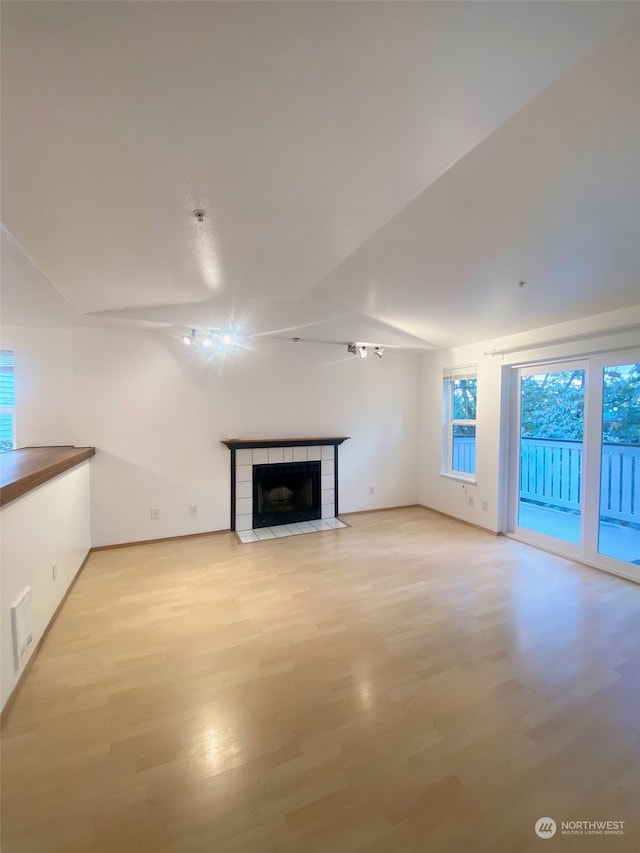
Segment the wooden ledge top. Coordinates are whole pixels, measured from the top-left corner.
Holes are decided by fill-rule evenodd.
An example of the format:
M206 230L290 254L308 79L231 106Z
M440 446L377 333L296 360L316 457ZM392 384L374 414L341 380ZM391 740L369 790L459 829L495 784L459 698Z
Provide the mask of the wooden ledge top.
M10 451L0 454L0 507L22 496L51 479L95 455L95 447L51 446L29 447Z
M341 437L323 437L301 438L247 439L226 439L221 441L230 449L267 448L283 447L306 446L331 445L338 446L351 437L343 436Z

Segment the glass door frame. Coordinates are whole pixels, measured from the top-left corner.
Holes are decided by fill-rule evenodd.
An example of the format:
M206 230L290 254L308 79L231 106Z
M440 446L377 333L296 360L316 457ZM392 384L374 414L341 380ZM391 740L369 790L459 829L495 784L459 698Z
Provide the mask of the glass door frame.
M599 553L603 416L603 370L607 367L640 362L640 349L624 348L603 353L509 365L509 399L507 475L505 484L506 492L506 535L523 542L579 561L635 581L640 582L640 566ZM520 398L521 376L539 373L585 368L584 427L583 440L580 541L578 545L538 533L518 525L518 512L520 496Z
M591 375L590 404L588 410L585 406L585 434L587 429L586 419L589 418L588 429L595 439L583 448L583 463L595 478L597 495L597 500L587 501L584 514L585 528L583 534L583 561L624 577L640 581L640 566L599 553L600 522L603 415L603 376L605 368L632 363L640 363L640 350L626 350L588 357Z
M508 485L507 534L520 541L575 559L583 559L583 544L585 535L585 496L591 485L591 477L587 471L585 449L587 442L590 423L588 419L588 405L590 385L589 359L583 357L573 359L553 360L512 366L510 434L509 439L510 459ZM582 453L580 535L578 544L551 536L519 525L519 518L521 462L521 381L523 376L534 375L546 372L569 372L573 370L583 370L585 379L584 386L584 407Z

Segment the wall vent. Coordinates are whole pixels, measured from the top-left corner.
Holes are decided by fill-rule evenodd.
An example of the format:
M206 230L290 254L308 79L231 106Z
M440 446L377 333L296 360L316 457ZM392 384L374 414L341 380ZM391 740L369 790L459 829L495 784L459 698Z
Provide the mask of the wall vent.
M31 588L27 587L22 593L18 599L11 607L11 614L13 638L14 656L14 664L17 672L29 651L33 643L32 624L31 592Z

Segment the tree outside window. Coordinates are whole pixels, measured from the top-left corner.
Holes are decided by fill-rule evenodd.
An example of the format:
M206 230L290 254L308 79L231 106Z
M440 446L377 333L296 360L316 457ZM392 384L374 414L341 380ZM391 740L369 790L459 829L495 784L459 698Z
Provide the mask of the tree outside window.
M476 420L477 398L477 368L448 368L443 373L443 473L471 478L476 472Z

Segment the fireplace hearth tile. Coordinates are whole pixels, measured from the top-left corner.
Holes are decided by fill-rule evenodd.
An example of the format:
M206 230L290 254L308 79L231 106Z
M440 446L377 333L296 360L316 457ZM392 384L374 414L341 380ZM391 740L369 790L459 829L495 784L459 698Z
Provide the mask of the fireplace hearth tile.
M291 463L293 460L293 447L284 447L283 450L283 463Z
M322 457L322 446L308 446L308 461L320 461Z
M280 447L281 448L268 448L268 463L273 464L284 463L284 448Z
M262 541L262 540L275 539L277 535L275 535L270 528L262 528L254 531L258 539Z
M269 448L253 448L253 465L264 464L268 464L269 460Z
M335 449L333 445L322 445L322 460L333 460L335 457Z
M293 447L293 462L304 462L308 461L308 446L302 446L300 447Z
M259 541L257 536L253 530L249 530L245 531L238 531L237 533L238 537L243 544L250 542L255 542Z
M347 526L337 518L334 517L321 520L315 520L311 522L305 522L287 525L281 525L268 528L236 531L241 544L245 544L272 539L316 533L334 529L343 528Z

